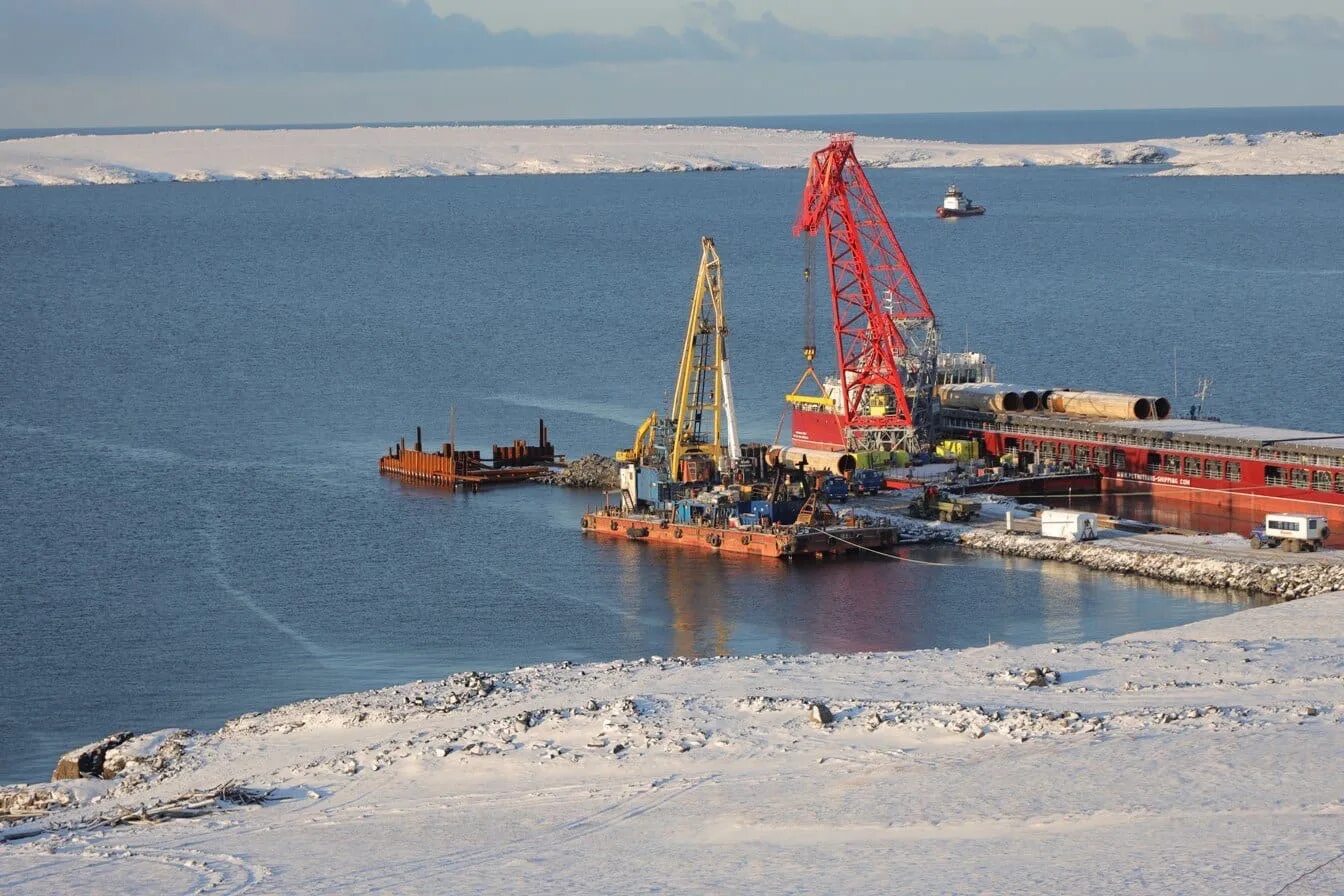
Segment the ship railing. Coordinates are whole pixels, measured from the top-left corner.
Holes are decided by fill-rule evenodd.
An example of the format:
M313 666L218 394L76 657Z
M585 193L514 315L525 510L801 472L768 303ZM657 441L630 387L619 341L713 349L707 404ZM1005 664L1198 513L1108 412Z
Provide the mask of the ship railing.
M1255 450L1248 447L1224 445L1208 445L1121 433L1104 433L1094 430L1063 429L1039 425L995 422L985 423L976 420L973 426L963 421L962 425L970 429L987 429L998 432L1074 441L1103 441L1111 445L1157 449L1162 451L1206 454L1250 458L1257 457Z
M1344 455L1324 455L1282 451L1269 447L1228 444L1210 444L1114 432L1102 432L1098 430L1064 428L1035 424L1025 424L962 418L950 414L947 419L950 424L974 431L981 430L1075 441L1103 441L1115 445L1145 448L1169 452L1176 452L1277 461L1307 466L1344 468Z

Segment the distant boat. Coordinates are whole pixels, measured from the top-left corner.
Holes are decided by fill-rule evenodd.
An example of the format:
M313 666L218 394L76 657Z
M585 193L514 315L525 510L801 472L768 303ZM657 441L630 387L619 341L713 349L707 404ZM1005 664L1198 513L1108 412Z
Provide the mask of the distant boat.
M975 205L954 185L950 185L941 206L936 209L937 216L941 218L950 218L977 216L985 214L985 207Z

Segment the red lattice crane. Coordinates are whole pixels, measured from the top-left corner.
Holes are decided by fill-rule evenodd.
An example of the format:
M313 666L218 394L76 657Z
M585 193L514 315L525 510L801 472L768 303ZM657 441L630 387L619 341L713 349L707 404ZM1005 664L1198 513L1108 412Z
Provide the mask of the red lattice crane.
M825 236L837 353L838 397L834 406L848 449L916 449L926 446L937 355L937 335L934 314L858 160L853 147L853 134L833 135L830 144L812 155L794 235ZM810 297L804 355L810 366L816 353ZM810 263L804 277L811 278Z

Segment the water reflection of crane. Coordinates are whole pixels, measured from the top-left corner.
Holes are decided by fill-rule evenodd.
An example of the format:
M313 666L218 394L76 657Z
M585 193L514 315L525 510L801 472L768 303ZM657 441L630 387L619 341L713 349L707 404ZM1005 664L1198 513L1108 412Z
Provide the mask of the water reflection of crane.
M676 656L697 657L727 655L732 628L725 615L723 601L730 584L720 557L689 557L669 550L658 552L665 575L667 603L671 611L671 653Z
M700 657L726 655L733 630L724 605L734 575L723 557L687 553L678 549L656 545L618 542L615 546L620 552L621 590L626 606L626 619L632 623L647 614L661 591L671 613L669 646L661 651L673 656ZM638 640L642 636L636 624L628 634Z

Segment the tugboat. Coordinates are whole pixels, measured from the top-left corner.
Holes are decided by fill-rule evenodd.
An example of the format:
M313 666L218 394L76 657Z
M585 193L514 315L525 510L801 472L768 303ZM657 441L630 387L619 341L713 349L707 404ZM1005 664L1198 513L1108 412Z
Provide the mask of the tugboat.
M936 209L937 216L941 218L949 218L979 216L985 214L985 207L975 205L954 185L950 185L941 206Z

